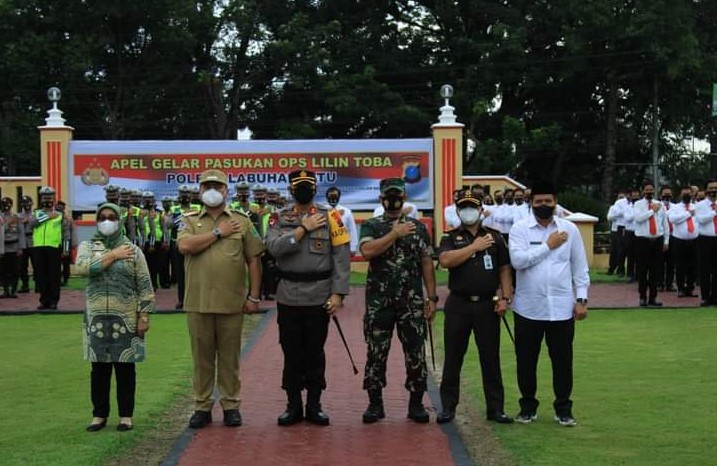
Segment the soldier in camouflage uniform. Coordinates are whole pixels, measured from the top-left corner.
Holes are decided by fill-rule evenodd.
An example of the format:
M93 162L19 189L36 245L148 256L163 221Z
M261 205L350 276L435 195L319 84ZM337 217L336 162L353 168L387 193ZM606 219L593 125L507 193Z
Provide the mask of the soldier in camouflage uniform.
M295 424L304 418L301 390L307 389L306 420L318 425L329 425L329 417L322 411L320 403L321 392L326 388L324 346L327 336L330 316L342 307L343 298L349 291L349 278L350 262L348 233L341 240L334 236L330 226L332 214L339 215L327 206L314 204L313 200L316 193L316 178L313 172L303 170L289 173L290 190L296 202L271 215L266 241L267 248L276 261L280 280L276 294L280 342L284 355L284 366L282 378L282 388L287 392L288 404L287 409L278 419L278 425L285 426Z
M427 229L422 223L401 213L405 197L405 183L399 177L381 180L380 188L382 205L385 211L380 217L372 218L362 223L359 246L360 251L369 262L365 300L364 333L368 348L363 387L368 392L370 403L363 416L363 423L374 423L385 416L382 400L382 389L386 384L386 364L394 327L402 344L406 363L406 388L410 393L408 417L414 421L424 423L430 420L421 400L426 389L427 372L424 349L427 326L435 313L437 301L431 243ZM425 285L428 295L424 300L423 285Z

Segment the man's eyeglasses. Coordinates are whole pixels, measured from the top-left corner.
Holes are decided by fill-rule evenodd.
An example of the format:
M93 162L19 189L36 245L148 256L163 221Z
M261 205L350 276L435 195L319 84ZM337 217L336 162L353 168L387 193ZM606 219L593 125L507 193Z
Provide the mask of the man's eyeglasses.
M98 221L117 221L118 219L119 218L113 215L108 215L110 216L100 216L98 217Z

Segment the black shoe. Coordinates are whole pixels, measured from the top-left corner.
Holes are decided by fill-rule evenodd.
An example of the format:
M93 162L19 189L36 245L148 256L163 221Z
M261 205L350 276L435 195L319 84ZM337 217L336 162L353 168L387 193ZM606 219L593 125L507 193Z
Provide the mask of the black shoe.
M514 422L513 418L507 415L503 412L494 412L496 413L491 413L487 414L487 420L492 421L503 424L510 424Z
M287 410L278 417L278 426L289 426L297 423L303 420L303 409L300 407L292 407L291 405L287 405Z
M662 307L663 305L663 303L655 300L649 300L647 304L648 307Z
M455 410L453 409L444 409L444 410L440 412L437 416L436 421L438 424L442 424L450 422L455 418Z
M537 420L538 418L537 413L533 412L525 412L521 410L521 412L516 416L515 421L516 421L523 424L529 424Z
M712 304L707 300L703 300L700 302L700 306L703 307L708 307Z
M57 304L56 304L52 303L54 304L49 304L47 307L48 309L55 310L57 309Z
M177 302L176 306L175 304L175 309L183 309L183 302Z
M647 300L642 298L639 301L639 306L642 307L647 307Z
M368 406L366 410L363 414L362 419L363 423L374 423L381 419L385 418L385 414L384 407L382 403L375 403L371 402Z
M568 415L559 415L561 416L555 415L554 420L562 426L567 427L573 427L577 426L577 422L575 418L570 414L566 414Z
M429 420L429 415L422 404L410 404L409 407L407 417L412 420L418 423L428 423L430 419Z
M237 427L242 425L242 418L240 413L238 409L223 410L223 421L225 426L232 427Z
M192 428L197 429L206 427L208 424L212 422L212 416L210 411L206 411L196 410L191 417L189 421L189 427Z
M120 423L117 426L117 431L124 432L129 431L133 429L133 425L132 424Z
M612 270L607 270L606 275L609 275L610 276L614 274L614 271Z
M693 293L693 290L685 290L685 297L693 298L698 296Z
M318 425L323 426L328 426L330 422L330 418L326 413L322 411L320 403L319 405L306 405L306 413L305 417L308 422Z
M665 291L670 292L674 292L675 290L675 289L672 285L665 287Z
M679 298L683 298L688 296L686 292L681 290L679 292L678 290L677 297Z
M40 303L37 307L36 309L39 310L48 309L49 307L49 306L43 303Z
M634 277L630 276L628 276L627 283L630 284L634 282L635 281Z
M86 429L87 432L96 432L102 430L107 424L107 420L106 418L100 423L92 423L87 426Z
M7 291L5 291L1 296L0 294L0 298L8 298L10 297L10 293Z

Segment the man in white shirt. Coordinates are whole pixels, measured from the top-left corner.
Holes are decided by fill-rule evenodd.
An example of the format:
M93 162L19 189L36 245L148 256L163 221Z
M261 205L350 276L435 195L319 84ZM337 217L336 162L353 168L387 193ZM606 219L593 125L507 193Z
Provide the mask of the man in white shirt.
M532 187L531 202L533 216L516 223L511 230L509 247L511 262L517 273L517 281L514 303L515 337L518 383L521 392L520 411L515 420L522 423L529 423L537 419L537 365L543 337L547 344L553 370L553 380L555 420L562 426L574 426L578 423L573 416L571 396L573 381L573 344L575 320L583 320L587 315L587 294L590 283L587 260L580 232L574 224L556 216L557 190L550 182L538 182Z
M705 199L698 202L695 209L699 228L698 244L701 306L717 305L717 179L708 180Z
M624 200L627 195L622 191L618 196L616 201L610 207L607 214L607 218L611 226L609 264L607 274L611 275L615 274L624 275L624 260L623 239L625 227L625 221L623 217L623 209L626 203Z
M696 279L697 261L697 240L699 233L698 223L695 217L695 206L692 202L691 186L686 186L681 189L680 198L681 202L672 204L667 213L671 228L670 249L675 267L678 297L692 297Z
M453 190L453 203L444 209L444 230L449 231L457 228L461 226L461 221L457 213L456 201L461 190Z
M514 203L512 216L513 218L513 223L515 223L531 216L530 206L529 203L525 202L526 198L525 191L521 188L516 188L514 191Z
M343 222L347 229L350 237L350 252L351 256L357 255L358 247L358 242L359 236L354 217L353 218L352 210L339 204L341 193L340 189L335 186L330 186L326 192L326 198L329 205L333 208L339 211Z
M623 218L625 222L624 249L626 264L626 269L625 273L628 279L628 283L634 282L636 277L635 256L635 233L634 210L634 204L640 199L640 190L634 187L630 192L629 196L626 200L626 204L623 207Z
M640 307L661 307L662 303L656 300L658 280L662 270L662 262L663 252L669 249L669 227L665 208L662 203L654 199L655 190L652 182L646 182L643 187L643 198L634 203L635 243L635 257L636 275L638 283L639 303Z

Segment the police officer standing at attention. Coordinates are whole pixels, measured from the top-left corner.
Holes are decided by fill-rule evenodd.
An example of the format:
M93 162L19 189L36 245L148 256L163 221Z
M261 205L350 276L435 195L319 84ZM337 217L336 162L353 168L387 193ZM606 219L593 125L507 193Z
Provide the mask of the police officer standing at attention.
M25 248L25 239L24 226L19 216L12 211L13 201L10 197L5 197L0 201L1 215L3 219L0 225L0 229L4 229L4 252L0 256L0 275L4 291L1 298L17 298L17 290L19 274L19 260L22 255Z
M512 423L513 419L504 413L504 393L500 363L500 318L506 311L512 295L512 280L508 248L500 232L483 228L479 220L481 203L470 191L461 192L456 202L461 226L442 237L439 253L439 264L449 270L449 284L450 294L446 301L444 329L445 357L440 391L443 410L437 417L437 423L448 423L454 418L460 390L460 372L471 334L474 333L479 353L485 400L488 420L500 423Z
M320 401L322 390L326 389L324 345L327 337L330 316L336 313L343 305L343 298L349 291L350 258L349 253L349 235L340 223L340 214L327 206L315 204L316 178L314 172L303 170L289 173L289 190L296 202L271 215L266 241L267 250L276 261L280 281L276 293L280 342L284 356L282 387L286 392L288 400L287 410L277 418L279 426L288 426L303 420L302 389L307 389L305 417L309 422L324 426L329 424L329 417L322 411Z
M382 388L386 386L386 364L395 325L404 352L406 371L405 387L410 393L408 417L416 422L425 423L430 419L422 403L427 381L427 370L425 358L424 344L427 328L436 310L437 297L432 256L433 250L427 228L420 222L410 217L402 211L405 198L405 180L398 178L388 178L380 182L380 198L384 214L362 222L359 248L364 257L370 262L366 284L366 312L364 318L364 334L368 346L363 388L368 391L369 405L363 415L363 423L373 423L385 417L382 399ZM424 300L423 288L424 284L428 294Z
M225 426L232 427L240 426L243 422L239 411L240 397L239 362L243 316L242 312L253 313L258 311L261 270L259 257L264 248L257 232L245 215L230 210L225 203L228 194L227 175L219 170L207 170L200 175L201 196L204 206L199 213L189 212L184 215L179 229L177 247L185 257L186 287L184 307L187 313L194 369L193 378L195 410L189 421L190 428L202 428L211 422L212 396L215 384L215 369ZM246 276L247 269L249 274L248 291Z
M64 213L54 210L55 198L55 190L51 187L44 187L39 190L41 208L36 210L33 217L28 224L33 231L33 241L35 252L35 264L37 268L37 283L40 295L38 310L47 309L57 309L57 304L60 298L61 258L70 251L63 251L62 246L70 241L70 232L64 221Z
M29 267L32 263L33 275L33 281L37 287L36 268L34 264L32 236L33 232L29 227L29 222L33 215L32 209L33 203L31 196L23 195L20 202L21 209L18 216L23 226L25 237L25 248L20 259L20 273L21 287L18 293L27 293L30 291L29 284Z

